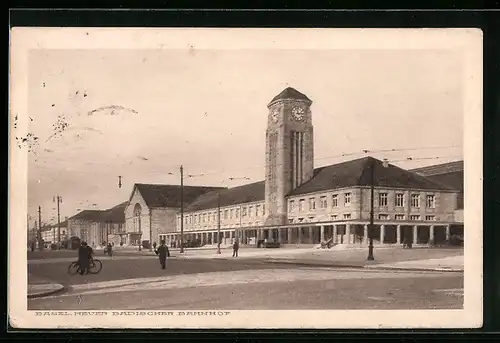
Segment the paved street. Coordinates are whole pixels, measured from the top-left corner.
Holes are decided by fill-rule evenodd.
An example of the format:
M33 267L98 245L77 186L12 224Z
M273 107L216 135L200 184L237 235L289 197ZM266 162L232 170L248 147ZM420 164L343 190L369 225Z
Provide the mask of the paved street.
M462 308L463 298L463 274L451 272L422 272L367 270L342 268L302 267L291 264L267 263L262 259L255 258L243 259L170 259L167 270L161 270L158 260L153 256L117 256L111 259L102 258L103 270L98 275L72 276L67 273L68 264L74 259L74 254L61 259L30 259L28 266L29 275L48 279L66 286L67 292L43 298L29 299L28 303L29 309L71 310L96 309L258 309L355 309Z

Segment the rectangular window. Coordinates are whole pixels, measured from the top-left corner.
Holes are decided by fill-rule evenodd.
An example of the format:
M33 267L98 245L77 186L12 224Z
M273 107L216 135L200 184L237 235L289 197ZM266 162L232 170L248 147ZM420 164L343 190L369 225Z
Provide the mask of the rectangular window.
M416 208L420 207L420 195L418 194L412 194L411 197L411 207L416 207Z
M332 194L332 207L338 207L338 194L334 194L333 196Z
M398 207L404 207L404 194L402 193L396 193L395 200L395 206Z
M343 220L344 219L346 220L351 219L351 214L344 214L343 216Z
M263 204L262 207L262 214L264 217L265 213L265 204Z
M379 220L387 220L389 219L389 215L387 214L379 214Z
M253 206L249 206L248 213L249 217L252 217L253 213Z
M293 219L290 219L288 220L289 224L293 224Z
M234 209L231 209L230 212L230 219L232 219L234 214Z
M344 205L346 206L350 206L351 202L351 193L345 193L344 196Z
M260 208L261 206L260 205L256 205L256 215L257 217L260 216Z
M320 208L327 208L327 197L325 196L321 196L320 199Z
M331 215L330 218L332 220L337 220L338 216L336 215Z
M384 206L388 206L387 205L388 194L384 192L385 193L379 193L379 206L386 207Z
M405 219L405 215L403 214L396 214L395 216L395 220L403 220Z
M247 209L248 208L244 207L242 209L242 216L246 216L247 214Z
M239 209L238 207L235 211L235 217L238 218L239 216Z
M298 218L298 222L300 223L304 221L302 220L305 218Z
M294 212L295 210L295 202L294 200L290 200L289 203L289 212Z
M435 208L435 196L433 195L426 195L426 204L427 208Z
M410 215L410 220L420 220L420 215Z
M316 208L315 198L310 198L309 201L309 209L311 210L315 210Z
M435 216L433 215L427 215L426 217L426 221L435 221Z
M314 222L314 218L316 218L314 216L310 216L309 218L309 222Z
M304 210L304 204L305 200L304 199L300 199L299 202L299 212L305 211Z
M224 219L228 219L228 213L229 211L228 210L224 210Z

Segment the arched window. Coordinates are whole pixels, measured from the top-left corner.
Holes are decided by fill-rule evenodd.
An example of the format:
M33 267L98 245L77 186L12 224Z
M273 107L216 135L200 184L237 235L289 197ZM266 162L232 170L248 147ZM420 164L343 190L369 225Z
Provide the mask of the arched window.
M137 203L134 208L134 221L133 219L134 225L134 232L141 232L141 211L142 209L139 203Z

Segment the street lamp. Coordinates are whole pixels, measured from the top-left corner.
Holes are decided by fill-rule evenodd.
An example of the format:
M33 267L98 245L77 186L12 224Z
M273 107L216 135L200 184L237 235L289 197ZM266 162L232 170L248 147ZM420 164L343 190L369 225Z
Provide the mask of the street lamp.
M58 227L57 235L58 247L60 248L61 241L60 230L60 203L62 203L62 197L59 195L53 197L53 202L56 202L57 200L57 223L58 221L57 229ZM54 241L56 240L55 233L54 231Z
M217 254L221 254L220 245L221 245L220 228L220 192L217 192L217 211L218 215L217 226Z
M180 169L180 203L181 207L180 220L180 229L181 227L180 242L181 246L180 247L180 253L184 253L184 225L183 227L184 221L184 207L183 180L183 167L181 164Z
M367 260L372 261L374 260L373 248L374 250L373 241L374 217L374 194L375 172L375 168L376 160L372 159L370 170L371 177L370 188L370 194L371 192L370 201L370 220L369 233L368 231L369 237L369 244L368 255ZM384 158L383 163L383 167L386 168L388 167L388 160Z

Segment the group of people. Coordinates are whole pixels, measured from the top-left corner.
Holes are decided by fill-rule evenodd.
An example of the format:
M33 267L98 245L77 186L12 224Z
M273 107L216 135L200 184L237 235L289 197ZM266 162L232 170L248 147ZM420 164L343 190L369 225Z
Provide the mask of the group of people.
M160 245L157 250L156 247L156 243L153 244L153 247L156 254L159 258L160 264L162 269L166 269L167 261L167 257L170 257L170 253L168 248L165 244L165 241L161 241ZM239 245L238 239L237 241L236 239L233 245L233 257L238 257Z
M94 253L92 247L88 246L86 242L82 242L79 249L78 254L78 259L80 270L80 275L88 274L89 269L91 260ZM165 244L165 241L161 241L160 246L156 249L156 243L153 244L154 251L159 258L160 264L162 269L166 269L167 261L167 257L170 257L170 253L168 248ZM239 243L236 239L233 245L233 257L238 257ZM108 243L107 248L107 253L111 255L112 245Z

